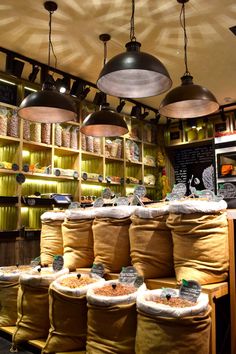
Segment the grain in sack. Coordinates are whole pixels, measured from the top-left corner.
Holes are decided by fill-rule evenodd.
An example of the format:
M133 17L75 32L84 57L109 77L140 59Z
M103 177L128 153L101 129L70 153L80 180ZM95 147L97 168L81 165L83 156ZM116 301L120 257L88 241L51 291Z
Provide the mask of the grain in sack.
M19 280L20 284L18 293L17 306L18 317L17 318L16 327L12 337L13 344L13 348L17 348L21 343L30 340L42 338L46 338L50 327L49 314L49 301L48 292L49 286L58 276L68 273L69 269L64 268L56 273L51 267L47 268L43 268L37 267L21 275Z
M195 280L202 284L207 284L221 282L227 279L228 275L229 261L228 238L228 224L226 211L227 205L223 199L219 202L198 200L188 200L184 201L170 202L169 215L167 221L167 225L171 230L173 240L174 252L173 250L175 272L178 283L183 279L190 280Z
M87 324L87 305L86 296L88 288L96 286L99 283L103 283L106 281L96 275L90 274L71 273L66 275L61 276L51 283L49 290L49 311L50 327L48 336L45 345L42 350L42 354L65 351L80 350L84 349L86 344Z
M129 229L131 222L131 216L136 208L132 206L118 206L114 207L96 208L96 216L93 223L94 251L95 263L102 263L105 269L105 273L114 272L120 272L122 268L131 264L130 256L129 233Z
M166 225L166 220L169 213L169 205L165 203L160 203L158 206L149 208L145 207L141 207L137 208L131 218L132 222L129 229L130 248L131 260L132 265L137 269L138 273L147 278L169 277L174 275L173 258L173 247L171 231Z
M95 216L93 207L86 209L68 209L65 214L66 218L62 225L62 227L64 262L65 266L69 268L72 271L80 267L91 267L93 263L94 259L93 244L93 234L92 227L93 221Z
M138 288L135 288L133 284L124 284L117 281L112 280L88 290L87 294L88 308L88 324L87 335L86 354L135 354L135 339L137 322L136 303L136 298L138 293L144 292L146 289L145 283Z
M174 354L178 353L185 354L209 354L209 350L211 322L210 314L211 310L209 304L208 295L202 293L199 297L196 303L187 304L182 300L177 302L176 299L180 300L178 290L170 289L176 293L173 298L174 300L172 305L161 302L159 303L162 289L151 290L137 296L137 309L138 313L135 349L135 354L148 354L152 353L165 354Z
M41 214L41 224L40 251L41 265L44 266L52 264L54 255L63 255L63 247L62 228L62 224L65 218L65 211L49 211Z
M19 285L19 278L21 273L31 269L31 267L26 265L20 266L12 266L0 267L0 326L13 326L16 324L17 316L17 297Z

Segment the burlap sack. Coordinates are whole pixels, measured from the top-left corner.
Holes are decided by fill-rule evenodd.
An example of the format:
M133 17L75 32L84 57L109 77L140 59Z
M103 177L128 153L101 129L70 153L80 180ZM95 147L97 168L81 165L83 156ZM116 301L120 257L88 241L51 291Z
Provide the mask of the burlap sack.
M44 338L47 337L50 324L49 321L49 304L48 289L51 282L69 270L65 269L59 272L47 274L23 274L20 277L20 283L17 301L17 309L18 315L15 330L12 337L14 347L16 347L22 342L34 339ZM46 271L51 271L51 269Z
M64 351L79 350L85 348L86 343L87 321L87 306L86 295L79 297L73 297L61 293L53 287L50 287L49 291L50 327L49 334L45 345L42 350L42 353L51 353Z
M19 286L19 282L17 281L11 282L13 281L1 281L0 279L0 327L3 326L13 326L16 324L17 316L17 295Z
M209 307L206 312L198 315L180 318L160 317L152 315L149 315L138 310L138 319L136 339L135 350L135 354L149 354L153 353L164 354L175 354L179 353L184 354L209 354L210 332L210 327L211 323L210 314L211 311Z
M173 249L172 238L170 229L166 225L166 220L168 216L166 213L166 208L162 209L152 209L140 208L135 211L135 215L131 216L132 223L129 228L130 250L132 264L144 278L156 278L160 277L173 276L174 272L173 261Z
M72 270L82 267L91 267L93 263L94 258L93 247L93 237L92 226L94 217L93 210L68 210L66 213L66 219L62 226L63 243L64 253L64 262L65 266Z
M174 247L174 264L177 281L184 279L189 280L195 280L202 284L206 284L220 282L226 280L228 276L229 259L228 242L228 227L227 216L225 212L218 211L210 214L200 212L196 212L185 214L175 214L170 212L167 222L167 226L171 229ZM200 201L199 206L200 209Z
M16 348L21 342L27 341L33 339L45 338L47 337L50 324L49 323L49 313L48 290L48 286L36 287L24 284L21 284L19 288L18 295L17 303L18 313L18 317L15 330L12 337L13 344Z
M95 294L96 288L104 287L102 283L96 287L89 289L87 293L88 309L88 324L87 335L86 354L135 354L135 338L137 322L136 303L136 298L138 293L142 293L146 290L146 286L144 284L134 293L128 295L118 296L105 296ZM107 281L105 285L116 283L118 281Z
M102 354L106 353L113 354L135 354L135 338L137 322L136 307L136 303L132 303L130 304L120 304L104 308L97 306L88 304L88 324L87 337L86 354Z
M42 353L50 353L75 350L80 350L84 348L86 344L87 322L87 305L86 294L89 287L94 286L99 282L104 282L104 279L94 276L97 281L98 282L89 284L88 285L76 288L70 288L61 285L60 281L66 278L72 278L76 277L76 273L69 273L71 274L60 277L50 285L49 294L49 308L50 328L47 340L42 352ZM89 275L81 275L81 279Z
M129 235L129 229L131 222L130 216L132 215L135 209L131 207L124 206L122 207L100 208L96 212L96 217L93 223L94 251L95 263L102 263L105 269L105 273L114 272L120 272L123 267L131 264L130 256Z
M65 212L58 212L50 211L45 213L41 215L41 230L40 247L40 251L41 263L44 267L46 265L52 264L54 255L63 255L63 245L61 225L64 220L65 216Z
M177 307L161 304L155 301L163 293L162 288L141 293L137 297L137 303L138 319L136 339L135 349L137 354L151 354L149 353L172 354L180 353L183 354L209 354L210 334L210 327L211 323L210 314L211 309L208 304L209 302L208 295L201 293L196 302L192 306L184 307ZM173 290L173 297L179 297L179 290Z
M0 326L13 326L16 324L17 316L17 297L19 285L19 278L21 273L32 268L29 266L23 265L21 266L10 266L0 267Z

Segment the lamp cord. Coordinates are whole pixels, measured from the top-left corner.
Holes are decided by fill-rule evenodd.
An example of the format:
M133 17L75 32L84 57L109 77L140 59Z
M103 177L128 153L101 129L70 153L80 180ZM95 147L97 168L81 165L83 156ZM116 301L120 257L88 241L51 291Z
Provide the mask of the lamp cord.
M50 68L51 56L51 49L55 60L55 66L54 66L56 69L57 65L57 59L54 49L53 44L51 39L52 27L52 17L53 11L49 11L49 37L48 54L48 65Z
M132 0L132 12L130 22L130 41L136 41L135 32L134 18L135 10L135 0Z
M188 65L187 50L187 45L188 41L186 29L185 9L185 3L183 3L181 8L180 17L180 24L183 29L184 33L184 54L185 70L185 74L183 75L190 75L190 73L188 69Z

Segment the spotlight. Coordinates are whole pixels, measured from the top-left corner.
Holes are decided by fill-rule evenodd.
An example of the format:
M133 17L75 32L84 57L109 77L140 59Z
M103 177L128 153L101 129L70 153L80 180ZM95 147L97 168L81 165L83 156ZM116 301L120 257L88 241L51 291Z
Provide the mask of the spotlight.
M146 112L144 107L144 111L140 116L140 119L143 120L149 115L149 113L147 110Z
M61 93L65 93L66 91L70 89L70 78L66 76L64 76L63 79L57 79L56 82L56 86L57 90Z
M120 102L116 109L117 112L120 113L124 107L126 103L125 101L120 99Z
M24 62L19 60L16 60L12 54L7 54L6 61L6 72L11 75L15 77L16 77L20 78L24 67Z
M131 112L131 116L138 118L140 118L141 114L141 106L135 105L137 106L133 106Z
M154 119L157 125L159 122L161 117L159 111L158 111L156 112L155 113L155 118Z
M83 94L80 94L79 98L82 100L84 100L90 91L90 89L87 85L87 87L85 87L82 93Z
M38 65L32 65L32 72L29 74L28 79L30 82L34 82L40 69Z
M81 80L75 80L73 83L70 93L71 95L80 99L81 101L84 100L90 91L90 88L88 87L86 87L86 83Z
M105 102L106 104L106 94L102 92L96 92L93 102L93 104L97 105L98 106L102 106Z
M227 118L225 115L224 108L220 108L220 116L222 121L224 122L228 119Z

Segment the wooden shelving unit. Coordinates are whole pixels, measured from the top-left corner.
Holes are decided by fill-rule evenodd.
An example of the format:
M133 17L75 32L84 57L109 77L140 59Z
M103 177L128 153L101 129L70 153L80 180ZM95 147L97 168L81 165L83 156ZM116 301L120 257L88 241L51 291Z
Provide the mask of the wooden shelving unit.
M13 196L18 199L15 205L12 201L0 203L0 232L4 232L22 228L31 230L40 228L40 214L54 206L49 203L38 203L35 197L35 203L26 202L28 196L34 196L53 193L71 194L74 201L80 201L82 196L88 196L99 197L104 187L109 187L114 194L125 196L132 192L136 185L144 184L146 174L152 174L156 182L152 185L147 185L147 196L155 201L160 193L160 187L158 187L158 176L161 171L157 165L151 167L145 162L146 157L150 155L156 160L157 145L156 126L151 123L141 121L129 116L125 116L130 132L124 136L115 138L100 138L86 137L79 132L79 128L84 118L82 113L86 111L86 104L91 108L91 103L83 102L78 106L78 114L79 118L77 122L68 122L61 124L42 124L24 121L19 118L15 121L17 126L11 127L15 136L10 136L8 127L5 132L1 131L1 119L7 116L7 127L10 123L11 118L17 107L0 101L0 195L5 198ZM24 97L24 84L16 83L22 88L18 90ZM48 129L47 142L45 144L45 129ZM14 162L14 169L8 166ZM85 172L88 178L83 178ZM1 163L6 162L6 167Z

